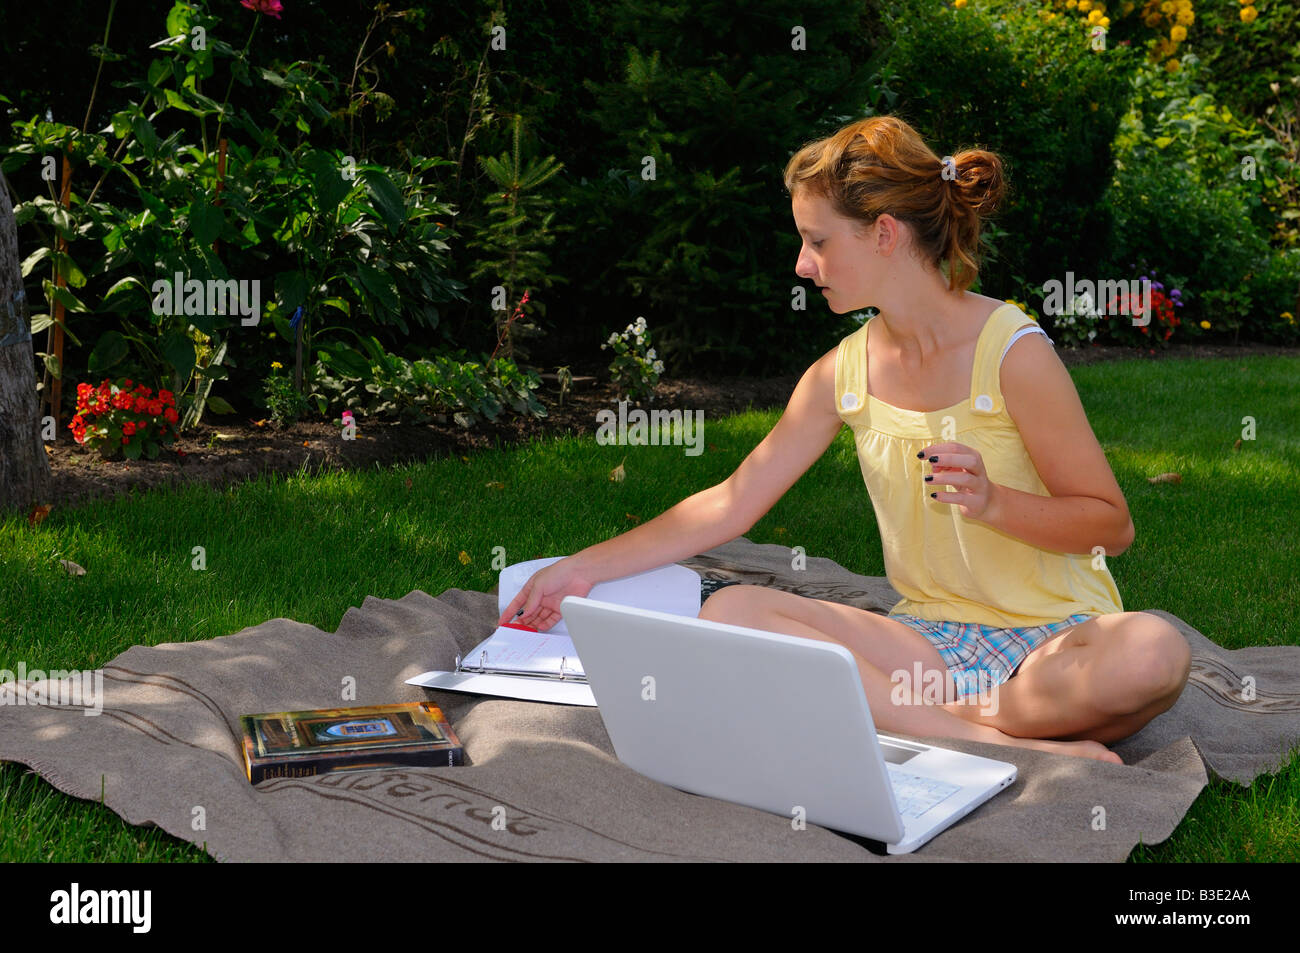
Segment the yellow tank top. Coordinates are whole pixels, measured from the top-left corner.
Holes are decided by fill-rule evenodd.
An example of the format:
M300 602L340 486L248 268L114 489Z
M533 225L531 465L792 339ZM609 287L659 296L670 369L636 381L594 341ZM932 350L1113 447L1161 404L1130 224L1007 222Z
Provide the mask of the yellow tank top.
M858 458L880 531L887 579L903 597L890 614L910 614L927 620L968 622L1000 627L1025 627L1060 621L1076 613L1104 614L1124 612L1117 587L1107 567L1094 568L1095 556L1046 551L963 515L957 506L930 498L933 486L922 479L932 466L916 456L926 445L954 441L978 449L992 482L1029 493L1050 497L1031 460L1015 424L1005 408L999 375L1002 357L1018 329L1038 327L1019 307L1007 304L994 311L981 331L975 351L969 400L931 413L901 409L868 394L867 341L872 318L838 344L835 375L835 399L839 416L853 431Z

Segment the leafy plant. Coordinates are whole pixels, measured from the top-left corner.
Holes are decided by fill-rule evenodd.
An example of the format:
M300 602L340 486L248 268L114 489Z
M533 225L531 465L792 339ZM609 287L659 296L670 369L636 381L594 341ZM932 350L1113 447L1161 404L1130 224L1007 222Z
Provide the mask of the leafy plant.
M266 405L272 421L275 426L283 428L292 425L310 405L306 397L294 386L294 382L287 376L277 373L284 368L280 362L272 362L272 372L264 381L264 391L266 395Z
M483 364L465 360L465 352L412 361L386 351L374 337L362 342L367 351L366 363L359 369L346 366L324 351L320 362L311 373L312 396L322 414L329 407L340 406L376 417L395 417L410 422L450 416L461 426L470 428L482 419L493 420L505 409L542 418L548 414L533 392L540 386L540 378L532 371L523 372L509 358L488 358Z
M653 391L664 368L663 362L656 357L656 351L651 345L647 324L643 316L620 333L612 333L607 341L600 346L602 350L608 348L614 351L615 356L609 367L613 381L621 393L625 393L634 401L645 399L653 400Z
M547 273L550 260L541 249L553 243L557 233L570 230L573 226L553 226L556 212L550 208L551 201L535 192L564 168L553 156L531 160L523 168L521 153L522 117L516 114L512 124L513 145L509 155L479 157L479 163L497 189L485 198L489 221L468 245L480 254L480 262L470 274L471 279L485 277L498 284L501 290L494 294L494 325L506 359L526 358L529 352L520 344L525 338L541 336L541 329L531 319L531 312L545 313L545 303L537 302L525 310L526 297L513 317L506 318L504 303L512 299L519 286L529 288L567 283L567 279Z

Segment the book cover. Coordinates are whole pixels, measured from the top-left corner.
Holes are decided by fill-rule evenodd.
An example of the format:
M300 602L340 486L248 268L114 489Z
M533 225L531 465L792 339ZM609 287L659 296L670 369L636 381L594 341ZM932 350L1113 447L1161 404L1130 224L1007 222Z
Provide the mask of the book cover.
M402 704L258 714L240 716L246 774L253 785L272 777L309 777L333 771L353 771L395 766L451 766L464 764L464 749L439 707L428 701Z

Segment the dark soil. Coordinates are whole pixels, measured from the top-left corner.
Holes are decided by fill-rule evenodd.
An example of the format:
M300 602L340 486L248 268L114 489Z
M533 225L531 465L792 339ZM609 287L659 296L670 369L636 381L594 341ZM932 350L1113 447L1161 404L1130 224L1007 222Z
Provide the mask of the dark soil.
M184 456L170 449L152 461L103 461L74 442L64 426L58 440L46 445L54 478L53 506L70 507L95 499L178 483L201 483L217 487L237 483L263 472L293 473L302 468L367 469L521 444L560 435L594 434L598 426L596 412L602 409L617 410L618 398L611 383L577 380L561 406L558 402L559 387L550 379L536 392L549 414L541 419L507 415L467 430L449 420L418 424L391 423L358 417L355 440L342 440L340 428L332 422L300 422L282 431L250 420L210 417L174 445ZM661 380L650 408L704 410L711 414L725 415L750 409L785 407L800 375L761 379L737 378ZM1189 347L1184 345L1151 352L1115 347L1057 350L1066 366L1109 360L1184 357L1229 358L1260 354L1300 355L1300 349L1266 345Z

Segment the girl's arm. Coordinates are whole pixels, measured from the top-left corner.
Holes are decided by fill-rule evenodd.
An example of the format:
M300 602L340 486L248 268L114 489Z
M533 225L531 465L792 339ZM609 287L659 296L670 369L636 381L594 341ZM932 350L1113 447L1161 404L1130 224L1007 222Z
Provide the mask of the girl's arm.
M1034 333L1019 339L1008 352L1001 367L1001 385L1008 412L1016 424L1034 466L1051 496L1046 497L992 484L991 501L980 521L1040 548L1062 553L1091 554L1094 547L1102 546L1107 555L1118 555L1131 544L1135 533L1125 498L1087 419L1073 382L1049 341Z

